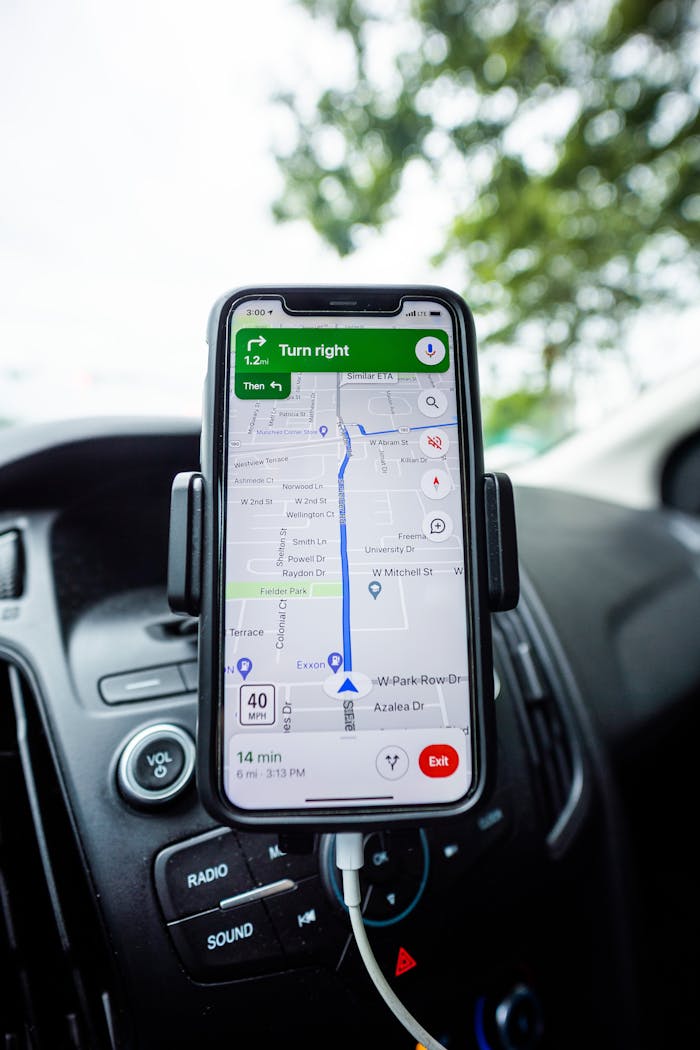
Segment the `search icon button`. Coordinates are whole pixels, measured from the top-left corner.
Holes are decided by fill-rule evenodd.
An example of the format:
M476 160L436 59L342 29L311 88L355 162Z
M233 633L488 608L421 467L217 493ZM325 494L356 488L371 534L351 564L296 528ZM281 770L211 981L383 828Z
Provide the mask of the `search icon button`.
M448 401L445 393L439 388L431 388L421 391L418 397L417 404L420 411L423 415L433 418L441 416L445 413Z

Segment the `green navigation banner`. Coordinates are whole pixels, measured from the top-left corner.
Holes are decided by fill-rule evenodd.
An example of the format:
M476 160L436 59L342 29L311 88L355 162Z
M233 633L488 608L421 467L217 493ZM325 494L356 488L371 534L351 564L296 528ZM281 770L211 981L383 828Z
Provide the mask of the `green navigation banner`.
M320 328L246 328L237 331L235 337L235 367L237 386L243 373L248 381L253 381L267 373L273 373L277 382L282 374L300 372L444 372L450 367L447 333L436 329ZM275 396L266 390L267 396Z

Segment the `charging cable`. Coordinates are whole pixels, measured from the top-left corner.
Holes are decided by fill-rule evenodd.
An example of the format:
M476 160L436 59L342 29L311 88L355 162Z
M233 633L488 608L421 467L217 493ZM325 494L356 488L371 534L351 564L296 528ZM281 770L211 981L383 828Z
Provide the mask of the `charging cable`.
M336 864L342 873L343 893L344 901L349 913L352 929L359 952L369 975L382 998L403 1026L427 1050L445 1050L444 1046L422 1027L396 995L385 978L374 955L368 939L361 912L361 894L359 873L364 864L363 835L359 832L344 832L336 834Z

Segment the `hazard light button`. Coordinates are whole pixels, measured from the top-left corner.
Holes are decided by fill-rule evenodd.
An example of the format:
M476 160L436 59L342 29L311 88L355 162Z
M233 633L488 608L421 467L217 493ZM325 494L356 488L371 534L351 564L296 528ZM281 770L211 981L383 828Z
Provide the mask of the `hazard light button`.
M409 952L402 946L399 946L394 973L395 978L401 976L417 966L417 962Z
M448 777L456 771L459 765L459 753L450 744L430 744L422 750L419 756L419 768L424 775L433 778Z

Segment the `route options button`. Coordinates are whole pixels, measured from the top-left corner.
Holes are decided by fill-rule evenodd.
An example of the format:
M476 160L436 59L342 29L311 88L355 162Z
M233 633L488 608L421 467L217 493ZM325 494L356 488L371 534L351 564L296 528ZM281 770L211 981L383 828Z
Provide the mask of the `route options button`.
M455 748L447 744L431 744L423 749L419 756L419 767L426 777L440 778L452 775L457 769L459 765L459 755Z
M396 780L401 778L407 771L409 767L409 759L406 751L402 748L394 745L390 745L382 749L378 754L376 760L376 766L377 770L384 779L391 780Z

